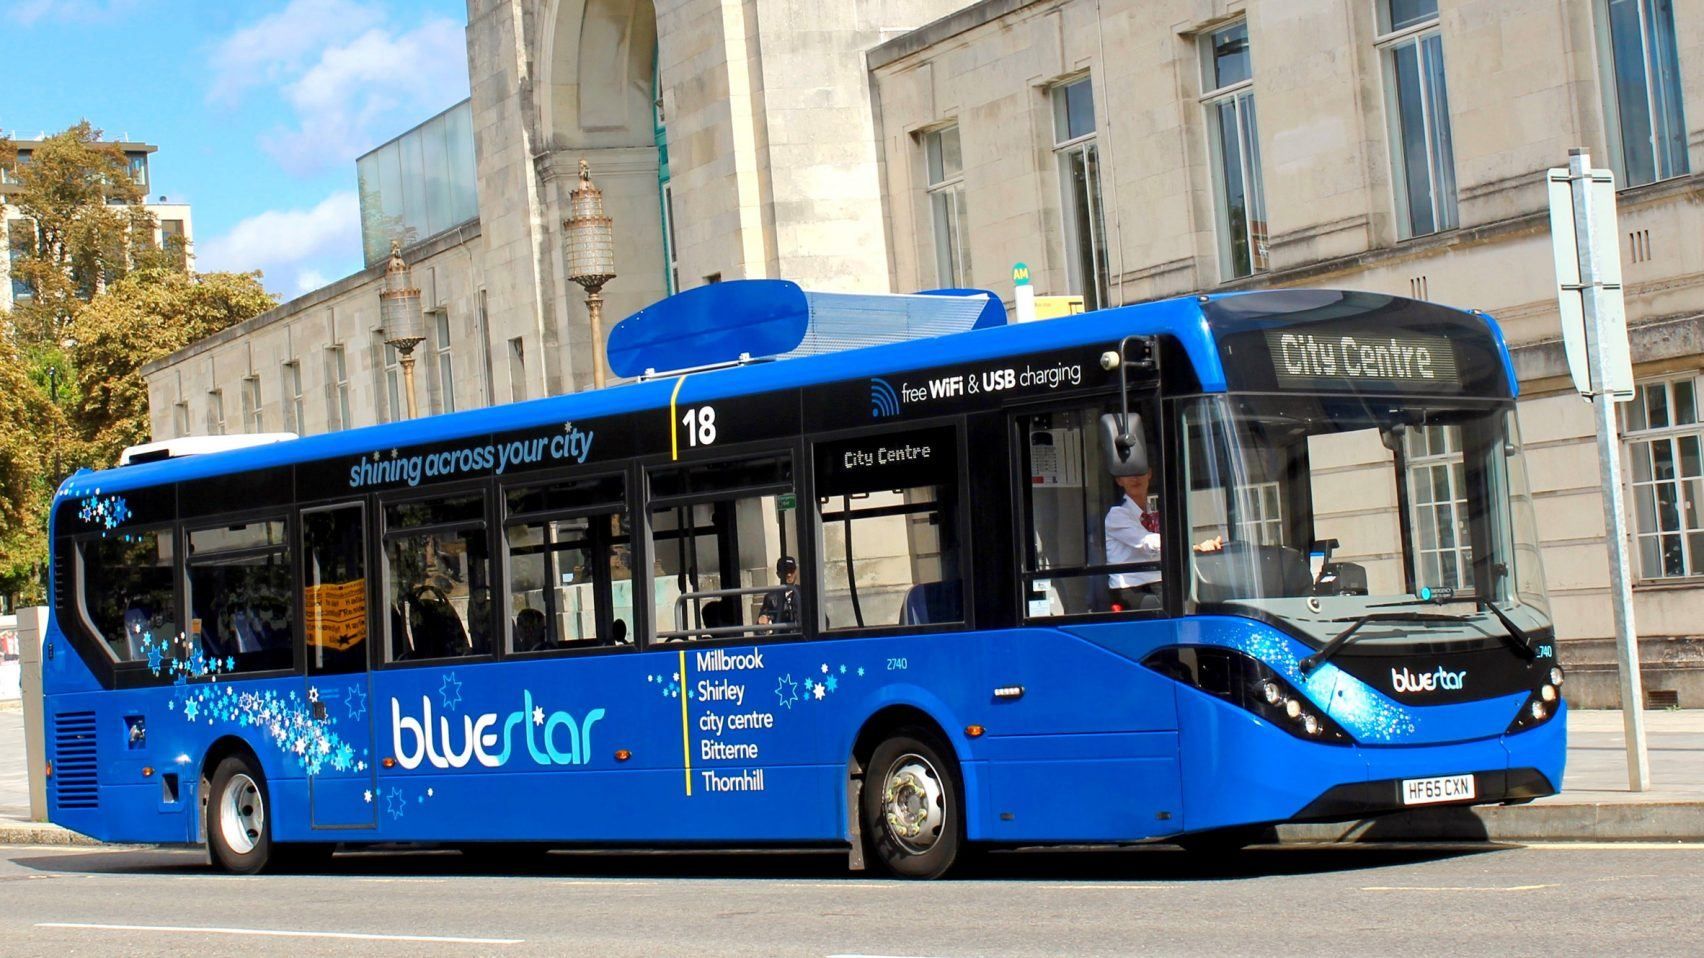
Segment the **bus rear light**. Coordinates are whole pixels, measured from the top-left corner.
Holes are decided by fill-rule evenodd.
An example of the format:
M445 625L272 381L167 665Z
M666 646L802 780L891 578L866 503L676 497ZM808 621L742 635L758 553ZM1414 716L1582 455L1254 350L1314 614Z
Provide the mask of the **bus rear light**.
M141 771L143 777L152 777L155 771L152 766L144 766Z
M966 736L973 739L982 737L986 731L985 727L977 724L966 725L965 732Z
M45 762L45 777L52 777L54 771L52 761Z
M631 759L632 755L631 751L626 749L619 749L614 752L614 759L619 762L625 762Z

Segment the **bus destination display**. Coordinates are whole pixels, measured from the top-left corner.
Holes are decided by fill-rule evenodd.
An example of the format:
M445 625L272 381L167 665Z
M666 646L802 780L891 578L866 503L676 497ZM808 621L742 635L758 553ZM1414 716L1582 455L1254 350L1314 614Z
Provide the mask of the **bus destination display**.
M1268 330L1265 335L1278 385L1282 388L1317 388L1381 386L1407 390L1454 391L1461 388L1461 380L1450 341L1442 337L1410 333L1392 335L1375 333L1293 330Z

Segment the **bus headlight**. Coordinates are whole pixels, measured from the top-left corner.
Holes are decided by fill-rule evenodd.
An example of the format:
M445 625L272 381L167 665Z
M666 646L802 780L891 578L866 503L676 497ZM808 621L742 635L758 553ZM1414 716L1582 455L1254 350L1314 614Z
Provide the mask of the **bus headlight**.
M1564 681L1564 674L1562 669L1558 666L1553 666L1550 670L1549 675L1550 685L1560 687Z
M1241 652L1217 646L1176 646L1156 650L1143 660L1143 665L1177 681L1251 712L1290 734L1311 742L1345 745L1353 744L1352 738L1320 708L1267 665Z

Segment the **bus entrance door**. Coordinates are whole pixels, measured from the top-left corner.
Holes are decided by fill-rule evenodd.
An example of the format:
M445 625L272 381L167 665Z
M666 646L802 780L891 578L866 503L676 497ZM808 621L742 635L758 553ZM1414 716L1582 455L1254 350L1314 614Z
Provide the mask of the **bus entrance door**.
M364 506L358 502L302 511L303 600L307 661L305 697L311 723L309 733L292 743L307 774L313 829L355 829L376 827L373 769L368 636L370 631Z

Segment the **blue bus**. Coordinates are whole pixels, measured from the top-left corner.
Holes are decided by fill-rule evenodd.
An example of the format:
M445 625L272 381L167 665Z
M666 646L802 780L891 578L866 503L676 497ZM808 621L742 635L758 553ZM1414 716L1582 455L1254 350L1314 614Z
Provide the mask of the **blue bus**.
M58 492L52 515L52 616L43 653L51 820L101 840L207 844L217 865L242 874L364 843L432 843L474 850L517 846L829 846L900 876L936 878L975 848L1156 841L1234 849L1276 823L1359 820L1418 806L1523 803L1561 788L1565 747L1561 683L1516 415L1516 382L1498 326L1485 314L1363 292L1271 291L1184 298L1011 326L989 294L841 298L841 335L824 332L834 300L779 281L747 281L681 293L615 328L608 357L626 383L600 390L199 455L185 442L138 448L118 469L74 474Z

